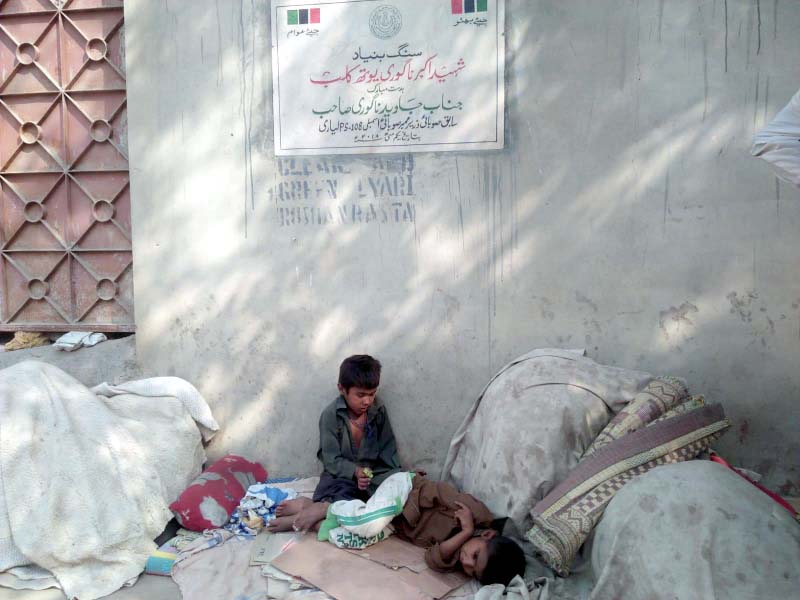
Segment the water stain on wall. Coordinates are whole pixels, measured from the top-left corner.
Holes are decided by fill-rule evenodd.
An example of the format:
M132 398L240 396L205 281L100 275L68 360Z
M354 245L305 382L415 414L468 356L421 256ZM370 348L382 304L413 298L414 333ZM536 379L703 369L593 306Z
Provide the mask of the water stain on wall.
M731 305L730 313L736 315L744 322L752 322L752 310L751 306L753 301L758 298L758 294L755 292L749 292L745 293L740 297L737 292L733 291L726 296Z
M687 301L682 303L679 307L672 307L659 313L659 323L660 327L663 332L665 339L670 339L670 330L674 334L678 333L682 327L687 326L691 327L695 325L688 315L700 312L697 306Z

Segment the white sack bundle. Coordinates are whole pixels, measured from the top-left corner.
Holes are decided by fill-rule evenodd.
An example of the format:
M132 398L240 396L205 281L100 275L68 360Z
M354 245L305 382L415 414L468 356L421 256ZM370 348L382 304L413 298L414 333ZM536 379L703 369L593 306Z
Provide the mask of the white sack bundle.
M591 553L592 570L596 581L591 600L651 600L671 598L723 598L730 600L761 598L787 599L796 597L800 586L800 525L787 510L754 486L728 469L710 461L691 461L683 463L661 466L633 480L618 492L608 506L595 532Z
M108 595L142 572L148 555L155 549L154 540L172 517L168 506L199 473L205 460L199 420L209 433L218 427L200 393L187 382L172 377L143 381L125 391L105 386L96 388L111 397L97 394L54 366L29 360L0 371L0 572L32 563L53 573L68 597L89 600Z

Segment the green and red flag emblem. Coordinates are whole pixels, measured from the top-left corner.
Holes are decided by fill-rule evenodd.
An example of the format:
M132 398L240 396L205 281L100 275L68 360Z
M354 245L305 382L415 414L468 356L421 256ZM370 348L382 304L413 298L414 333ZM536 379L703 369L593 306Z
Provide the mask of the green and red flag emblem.
M451 0L452 14L464 14L480 12L488 12L488 0Z
M317 8L291 9L287 11L287 25L295 25L320 24L320 8L316 7Z

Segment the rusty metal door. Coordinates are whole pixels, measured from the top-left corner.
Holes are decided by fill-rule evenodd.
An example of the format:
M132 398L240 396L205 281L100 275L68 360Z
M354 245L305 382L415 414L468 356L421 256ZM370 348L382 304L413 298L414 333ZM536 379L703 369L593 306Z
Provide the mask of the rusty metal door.
M32 330L39 331L134 331L124 40L122 0L0 0L0 331Z

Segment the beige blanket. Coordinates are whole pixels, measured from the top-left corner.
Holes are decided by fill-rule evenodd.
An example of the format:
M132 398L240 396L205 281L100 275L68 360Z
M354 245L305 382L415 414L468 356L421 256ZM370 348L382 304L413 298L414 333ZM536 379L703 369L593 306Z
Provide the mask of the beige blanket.
M21 565L35 564L53 573L67 596L90 600L112 593L143 570L148 555L156 548L153 541L172 517L168 506L200 471L205 458L198 423L204 426L208 434L218 428L204 400L190 384L176 378L161 378L140 383L137 390L104 386L95 393L56 367L39 362L24 362L0 371L0 573Z

